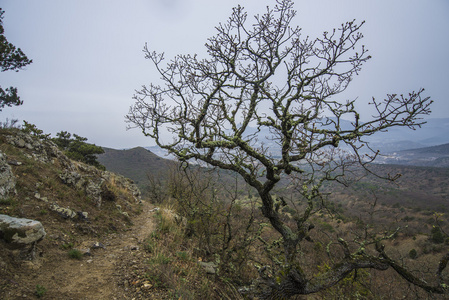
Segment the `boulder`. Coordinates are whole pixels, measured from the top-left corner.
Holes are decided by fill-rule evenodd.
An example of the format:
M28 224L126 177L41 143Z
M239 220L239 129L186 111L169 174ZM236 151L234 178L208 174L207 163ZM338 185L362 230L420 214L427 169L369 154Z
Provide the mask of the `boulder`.
M218 266L215 263L211 262L205 262L199 261L198 264L202 267L203 267L207 274L211 274L212 275L216 274L216 270Z
M33 220L24 218L18 218L12 217L5 215L0 214L0 238L6 241L7 243L16 248L23 248L31 245L31 246L40 241L45 237L46 233L42 224L38 221Z

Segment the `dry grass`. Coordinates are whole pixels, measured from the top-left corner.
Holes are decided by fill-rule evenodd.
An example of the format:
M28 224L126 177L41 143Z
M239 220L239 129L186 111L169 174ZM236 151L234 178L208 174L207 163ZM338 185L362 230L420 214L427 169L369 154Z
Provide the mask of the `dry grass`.
M145 248L151 255L147 262L148 266L147 271L139 276L152 282L153 288L158 291L158 295L164 299L239 299L238 294L233 286L223 281L219 278L212 274L207 274L206 270L197 263L204 259L195 255L197 251L194 239L188 239L185 235L185 222L180 221L181 217L176 214L171 207L166 207L155 212L155 217L157 221L157 225L156 229L145 241Z

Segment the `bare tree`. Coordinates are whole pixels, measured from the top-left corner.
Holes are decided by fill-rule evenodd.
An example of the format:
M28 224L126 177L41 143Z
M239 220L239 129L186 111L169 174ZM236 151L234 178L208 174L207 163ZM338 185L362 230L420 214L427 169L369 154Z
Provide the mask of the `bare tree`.
M197 160L219 168L237 172L251 186L257 190L262 202L262 213L281 236L284 253L282 260L282 276L276 280L272 277L264 277L268 286L267 297L281 298L297 294L310 294L333 286L353 271L360 268L387 269L391 267L409 282L433 293L447 293L446 286L443 282L442 271L446 266L448 254L440 261L435 282L429 284L386 255L381 241L389 237L374 235L369 241L359 242L357 247L349 246L347 241L340 239L339 244L345 254L329 270L318 275L306 274L297 258L298 245L307 239L313 226L310 222L315 200L321 197L320 188L324 182L331 180L343 182L353 163L366 167L377 155L376 150L366 155L362 150L370 148L363 138L395 126L417 127L423 124L421 117L430 113L431 100L423 95L423 89L408 95L389 95L383 100L372 99L371 104L376 112L369 121L363 122L355 107L355 100L341 100L337 96L344 91L369 57L364 46L360 45L362 23L348 22L314 40L301 37L301 28L290 26L296 14L291 0L278 0L276 6L262 15L256 15L254 25L248 25L247 15L241 6L234 8L228 21L216 27L218 33L205 44L209 55L208 59L200 59L195 55L179 55L165 64L163 54L151 52L146 45L144 52L160 74L164 86L149 84L135 94L135 102L127 116L127 121L183 161ZM306 209L296 210L294 226L284 222L279 209L288 204L273 197L273 189L283 178L294 177L300 182L300 192L307 204ZM257 138L269 131L270 145L262 143ZM341 146L351 150L350 155L340 150ZM343 126L343 119L351 121L349 126Z

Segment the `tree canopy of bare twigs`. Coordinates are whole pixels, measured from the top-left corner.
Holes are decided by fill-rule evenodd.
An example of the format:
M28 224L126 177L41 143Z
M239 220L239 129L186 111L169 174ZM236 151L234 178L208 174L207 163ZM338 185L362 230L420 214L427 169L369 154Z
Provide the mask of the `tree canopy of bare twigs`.
M366 167L377 155L363 138L396 126L418 127L424 123L421 117L430 113L431 98L423 96L423 88L405 95L388 95L382 100L374 99L370 101L375 113L369 121L362 121L355 105L357 101L344 99L341 95L371 56L361 43L363 22L349 21L315 39L303 36L300 28L291 25L296 13L291 0L278 0L275 7L249 21L243 7L234 8L228 21L217 26L217 33L206 42L208 57L201 59L195 55L178 55L166 63L164 55L151 51L146 45L143 52L160 74L163 85L150 84L135 93L135 102L126 118L130 125L140 128L144 134L183 161L195 160L240 174L249 185L256 189L262 201L261 210L275 230L281 234L284 252L283 263L284 276L280 279L264 277L269 287L268 297L281 298L297 294L310 294L333 286L354 270L361 268L385 269L392 268L409 282L433 293L447 293L442 274L447 262L447 255L440 261L435 282L429 283L416 276L386 254L381 241L388 236L377 236L353 249L344 239L337 241L345 254L332 268L318 275L305 274L296 258L298 245L306 239L313 227L309 220L314 208L314 200L321 197L320 188L325 181L334 180L343 182L351 166L355 164ZM307 205L304 210L296 211L293 227L281 219L280 208L289 204L277 201L271 193L282 178L294 178L299 182L300 192ZM268 132L271 144L263 144L258 137ZM350 126L343 126L343 120L350 120Z

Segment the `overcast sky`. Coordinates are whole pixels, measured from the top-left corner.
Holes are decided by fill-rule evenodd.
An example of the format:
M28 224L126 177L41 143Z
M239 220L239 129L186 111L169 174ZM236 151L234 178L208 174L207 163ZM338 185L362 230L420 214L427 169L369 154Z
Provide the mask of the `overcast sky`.
M4 72L0 74L1 87L17 86L24 105L12 108L4 108L0 115L0 121L10 118L26 120L54 136L57 132L64 130L87 137L89 142L116 149L152 145L152 141L145 137L137 130L126 130L124 118L133 102L132 97L135 89L151 82L157 83L159 78L149 61L145 60L142 51L144 44L148 43L150 49L166 53L167 58L180 54L197 53L204 56L204 44L207 38L215 34L215 26L220 22L225 22L234 6L240 4L246 8L250 16L264 12L267 5L272 5L274 0L85 0L68 1L54 0L0 0L0 7L5 10L3 22L7 39L26 53L33 63L20 72ZM372 97L381 98L388 93L406 93L424 87L434 101L432 118L448 117L449 109L448 87L449 81L449 0L381 0L371 1L349 0L297 0L294 4L299 13L293 23L303 28L303 34L316 37L346 21L355 20L367 20L361 31L365 37L363 41L373 58L369 61L347 91L345 98L358 98L363 107Z

